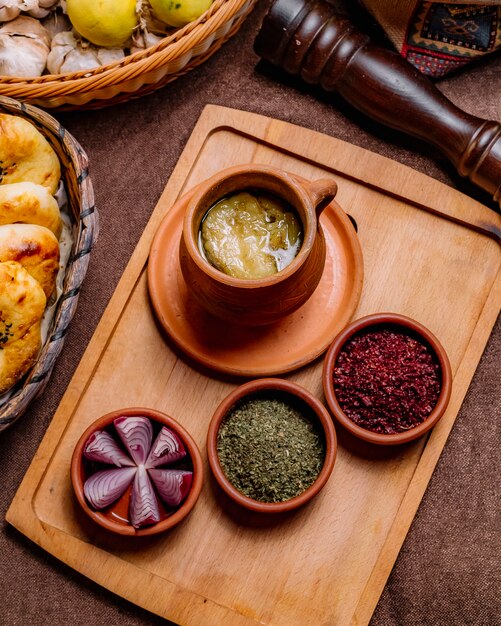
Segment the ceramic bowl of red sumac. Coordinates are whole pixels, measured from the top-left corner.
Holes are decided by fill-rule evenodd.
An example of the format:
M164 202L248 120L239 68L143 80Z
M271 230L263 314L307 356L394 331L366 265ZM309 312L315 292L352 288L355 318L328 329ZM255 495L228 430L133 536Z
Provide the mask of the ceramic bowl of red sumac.
M108 413L91 424L82 434L74 449L71 465L71 479L77 499L84 512L97 524L117 534L137 537L157 534L166 531L185 519L193 508L200 494L203 480L203 465L200 451L191 436L177 421L165 414L149 408L125 408Z
M451 367L446 353L436 336L420 323L410 318L394 313L381 313L364 317L350 324L336 338L326 354L323 371L323 387L328 406L338 423L354 435L368 442L385 445L394 445L408 442L421 436L435 425L444 413L450 398L452 383Z

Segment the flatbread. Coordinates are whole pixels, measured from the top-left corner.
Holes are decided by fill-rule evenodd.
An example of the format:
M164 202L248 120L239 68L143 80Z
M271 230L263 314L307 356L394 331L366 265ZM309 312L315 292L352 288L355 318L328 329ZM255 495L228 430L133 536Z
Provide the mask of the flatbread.
M0 225L15 223L28 223L43 226L51 230L58 239L62 229L62 223L60 210L57 202L46 187L30 182L19 182L10 184L0 185Z
M46 298L43 290L39 283L16 261L0 263L0 393L5 392L21 379L34 364L41 346L41 322L46 304Z
M0 184L6 184L25 181L30 181L46 187L52 195L56 192L61 174L59 160L53 149L45 138L32 123L20 117L0 113Z
M0 262L15 261L21 264L41 285L48 300L54 290L57 274L59 270L59 262L60 254L58 241L53 233L45 227L32 224L12 224L0 226Z

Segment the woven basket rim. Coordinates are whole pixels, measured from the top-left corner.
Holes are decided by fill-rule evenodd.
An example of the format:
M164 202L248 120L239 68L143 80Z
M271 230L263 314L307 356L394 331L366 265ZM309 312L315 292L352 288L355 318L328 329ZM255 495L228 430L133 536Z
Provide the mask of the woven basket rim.
M98 233L98 214L94 204L94 192L88 170L88 157L74 137L63 128L57 120L47 113L31 105L24 104L5 96L0 96L0 111L27 118L38 128L46 131L53 143L57 143L58 149L64 157L74 169L71 174L72 185L68 185L70 178L65 174L72 221L76 225L77 230L65 273L63 291L58 300L54 317L49 330L49 334L42 347L36 362L26 377L15 386L13 394L6 403L0 406L0 432L12 424L22 415L29 405L44 389L49 379L57 358L61 352L68 327L76 311L79 292L87 270L91 250Z
M84 70L60 74L47 74L37 77L30 78L22 77L0 76L0 85L25 86L55 86L63 84L70 85L84 81L91 83L94 78L110 77L113 73L117 73L117 78L110 84L114 84L123 80L118 73L123 69L133 65L141 64L144 72L149 71L162 64L189 50L203 41L243 7L250 0L215 0L209 9L196 20L190 23L168 35L155 45L127 56L122 59L99 67L92 70Z

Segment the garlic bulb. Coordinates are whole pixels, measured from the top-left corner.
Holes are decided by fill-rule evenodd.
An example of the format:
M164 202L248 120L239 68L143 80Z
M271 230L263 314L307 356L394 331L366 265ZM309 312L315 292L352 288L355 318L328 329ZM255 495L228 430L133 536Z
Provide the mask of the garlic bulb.
M99 47L95 49L95 51L100 65L106 65L118 61L122 60L125 56L124 50L116 48L103 48Z
M31 16L40 19L46 17L52 9L56 7L60 0L0 0L0 21L3 22L9 21L16 18L21 12L26 12Z
M148 0L138 0L137 10L139 17L140 28L146 32L164 36L171 30L166 24L155 17L151 6Z
M140 29L135 32L132 38L132 44L130 48L131 54L140 51L144 50L153 46L162 41L163 37L155 35L149 32L145 29Z
M0 0L0 21L5 22L15 19L21 11L21 5L23 4L23 0Z
M124 58L124 51L121 49L99 49L86 42L85 43L76 39L73 32L61 32L56 35L52 41L51 48L47 61L47 68L51 74L57 74L71 72L91 70L95 68Z
M42 22L43 25L49 33L51 40L55 37L58 33L66 31L71 31L72 27L68 17L58 12L51 12Z
M38 20L28 17L21 16L3 25L0 29L0 75L26 77L40 76L44 70L49 52L50 39L48 33Z
M47 16L52 8L55 8L55 6L58 2L58 0L24 0L24 4L27 7L21 10L28 12L30 16L41 19Z

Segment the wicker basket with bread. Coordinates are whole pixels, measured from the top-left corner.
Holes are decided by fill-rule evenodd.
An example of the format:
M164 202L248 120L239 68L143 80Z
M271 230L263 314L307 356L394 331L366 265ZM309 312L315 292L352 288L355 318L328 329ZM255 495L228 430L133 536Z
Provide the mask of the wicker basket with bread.
M87 269L91 249L98 229L98 225L86 155L74 138L64 131L56 120L42 111L0 96L0 431L13 423L44 388L63 344L66 331L75 311L80 288Z

